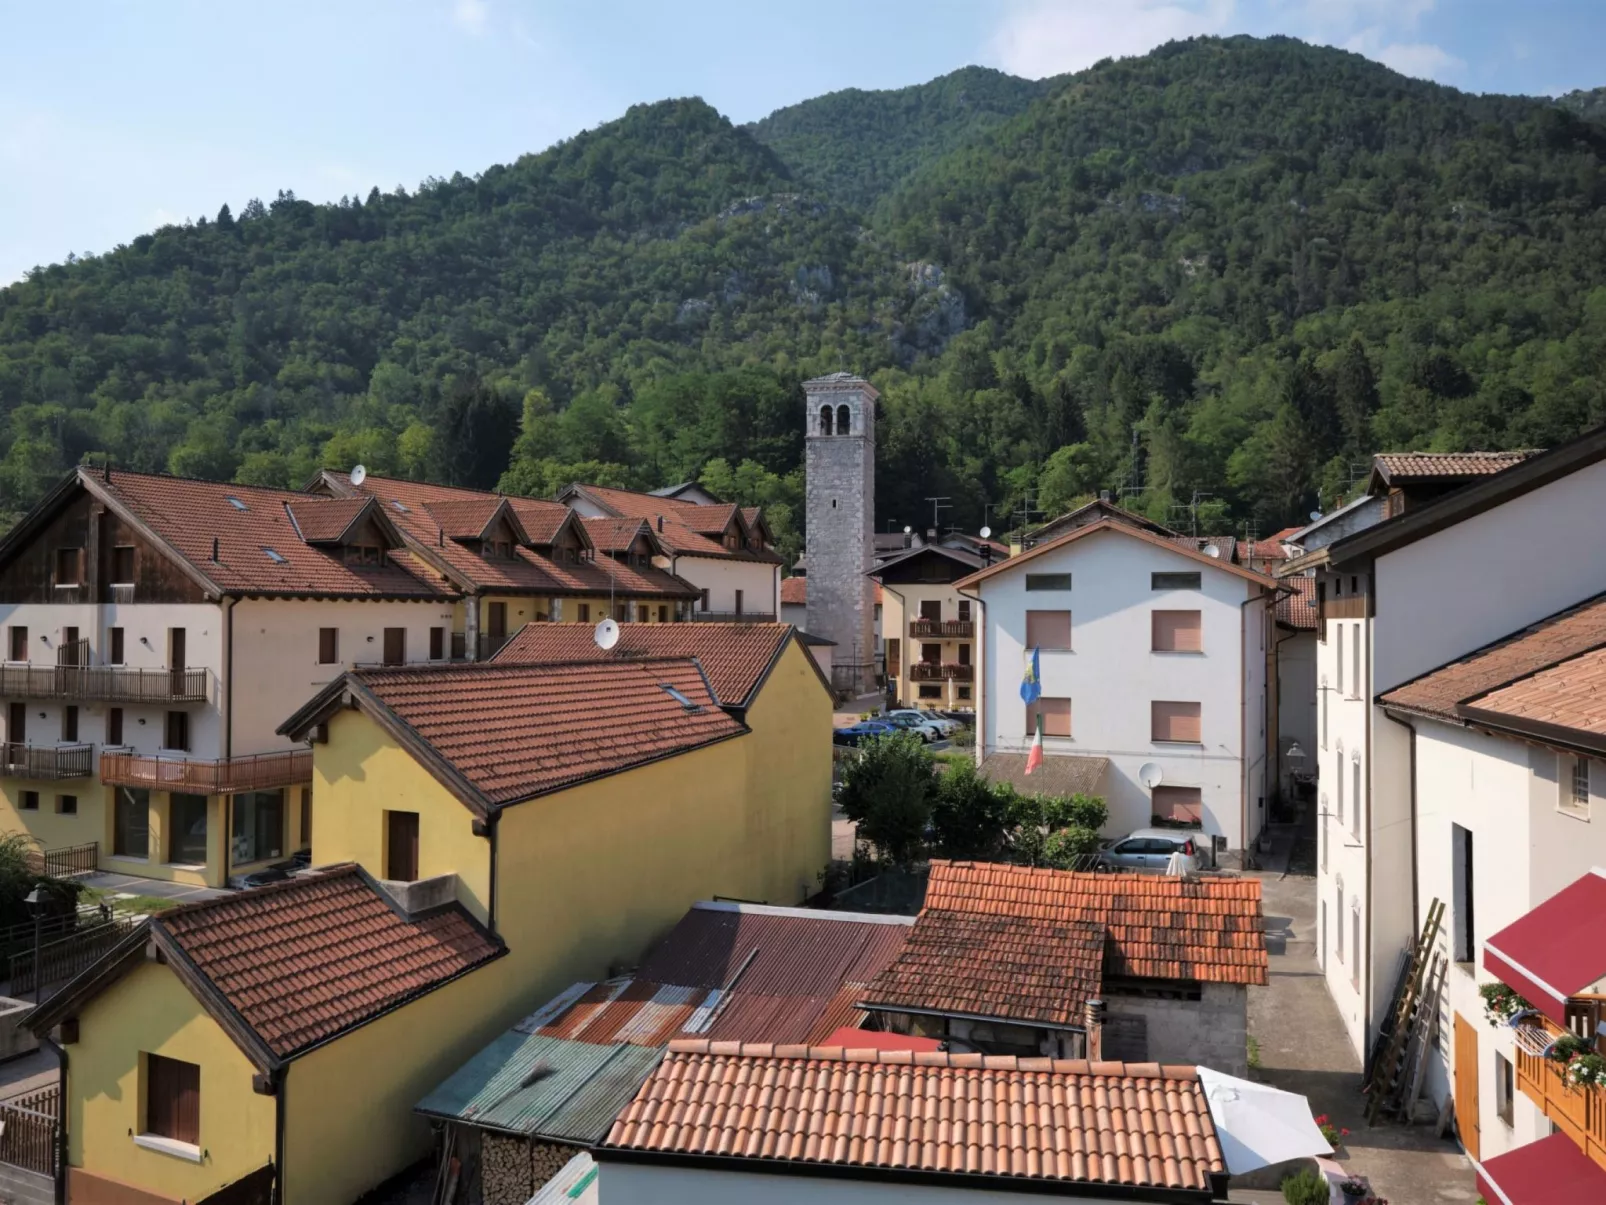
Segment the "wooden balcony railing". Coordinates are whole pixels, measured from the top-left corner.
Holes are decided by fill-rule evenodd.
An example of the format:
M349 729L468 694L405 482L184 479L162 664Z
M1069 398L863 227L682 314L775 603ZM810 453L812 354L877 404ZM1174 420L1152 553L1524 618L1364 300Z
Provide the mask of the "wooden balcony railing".
M1606 1089L1599 1086L1575 1086L1567 1083L1564 1064L1536 1051L1547 1041L1567 1032L1546 1018L1536 1016L1525 1020L1517 1031L1516 1053L1517 1057L1516 1078L1519 1089L1535 1103L1547 1117L1599 1165L1606 1169Z
M89 744L71 744L48 746L8 742L3 745L3 761L0 765L0 773L8 777L44 780L59 780L90 777L93 771L93 746Z
M203 668L168 669L60 664L54 666L19 663L0 663L0 696L15 698L60 699L72 701L120 703L155 703L204 702L207 697L207 671Z
M936 620L919 618L909 620L909 637L914 638L936 638L941 639L970 638L974 637L974 622L970 620Z
M311 749L277 752L214 760L162 757L124 752L103 752L101 759L101 782L110 785L143 787L197 794L230 794L310 783L312 777L313 755Z
M916 661L911 664L909 675L910 681L943 681L947 680L969 682L973 680L975 666L968 664Z

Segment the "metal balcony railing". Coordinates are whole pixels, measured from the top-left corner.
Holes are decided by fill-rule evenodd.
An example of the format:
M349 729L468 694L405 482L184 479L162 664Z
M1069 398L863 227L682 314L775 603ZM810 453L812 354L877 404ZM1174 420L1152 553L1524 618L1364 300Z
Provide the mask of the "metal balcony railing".
M168 669L60 664L54 666L9 662L0 664L0 696L15 698L53 699L88 702L131 703L159 703L204 702L207 697L207 671L203 668Z
M909 621L909 637L914 638L972 638L974 634L974 622L970 620L936 620L921 618L916 618Z
M909 676L910 681L941 681L948 680L969 682L973 680L974 666L968 664L916 661L911 664Z
M311 783L314 757L311 750L288 750L277 752L222 759L193 759L122 752L103 752L100 761L100 781L109 785L144 787L198 794L231 794Z
M44 780L59 780L90 777L93 769L93 745L87 743L47 746L8 742L3 745L3 762L0 766L0 772L9 777Z
M776 619L775 613L746 611L738 612L710 611L695 610L689 617L696 622L759 623L773 623Z

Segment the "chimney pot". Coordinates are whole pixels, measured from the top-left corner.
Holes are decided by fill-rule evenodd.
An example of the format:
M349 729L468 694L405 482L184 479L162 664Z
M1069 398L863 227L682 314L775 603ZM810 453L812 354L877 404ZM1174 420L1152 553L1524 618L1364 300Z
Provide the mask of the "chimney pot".
M1086 1057L1090 1060L1098 1060L1102 1058L1102 1031L1106 1018L1106 1003L1101 999L1094 998L1087 1000L1084 1007L1086 1039Z
M657 518L656 528L660 534L664 531L664 517L660 514Z
M1100 502L1109 503L1111 499L1111 495L1109 490L1100 490Z

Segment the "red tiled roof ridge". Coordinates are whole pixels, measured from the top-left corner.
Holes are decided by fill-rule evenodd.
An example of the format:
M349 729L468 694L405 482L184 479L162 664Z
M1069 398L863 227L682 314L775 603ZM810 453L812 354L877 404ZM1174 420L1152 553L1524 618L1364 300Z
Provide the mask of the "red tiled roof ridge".
M487 660L472 662L429 662L387 666L360 666L347 671L347 675L360 681L393 675L419 676L433 674L447 675L476 674L490 675L499 671L501 676L510 676L536 669L570 668L593 669L622 665L635 666L663 663L684 664L690 662L701 666L697 654L662 654L632 655L628 653L612 659L583 658L507 661Z
M306 885L310 882L362 876L363 870L357 862L343 862L317 867L277 882L273 882L203 900L180 903L155 915L152 919L163 924L202 912L218 910L225 907L257 902Z
M1199 1079L1197 1065L1113 1061L932 1051L887 1050L870 1047L860 1048L696 1039L675 1039L668 1043L667 1053L672 1054L764 1059L795 1059L813 1061L848 1062L1009 1071L1190 1081Z

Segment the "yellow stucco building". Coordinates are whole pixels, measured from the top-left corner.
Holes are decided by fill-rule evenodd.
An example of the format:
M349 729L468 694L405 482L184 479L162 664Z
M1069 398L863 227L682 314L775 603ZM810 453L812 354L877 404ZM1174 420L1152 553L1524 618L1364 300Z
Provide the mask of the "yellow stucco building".
M272 1201L342 1205L426 1153L429 1132L412 1107L437 1081L535 1005L577 979L602 977L647 946L698 900L718 896L792 905L812 892L829 855L831 697L812 660L788 625L636 625L606 654L581 626L546 624L521 631L492 664L354 670L332 684L285 725L286 735L313 740L315 813L311 875L168 913L45 1003L32 1020L67 1050L68 1171L73 1202L194 1203L247 1176L277 1179Z

